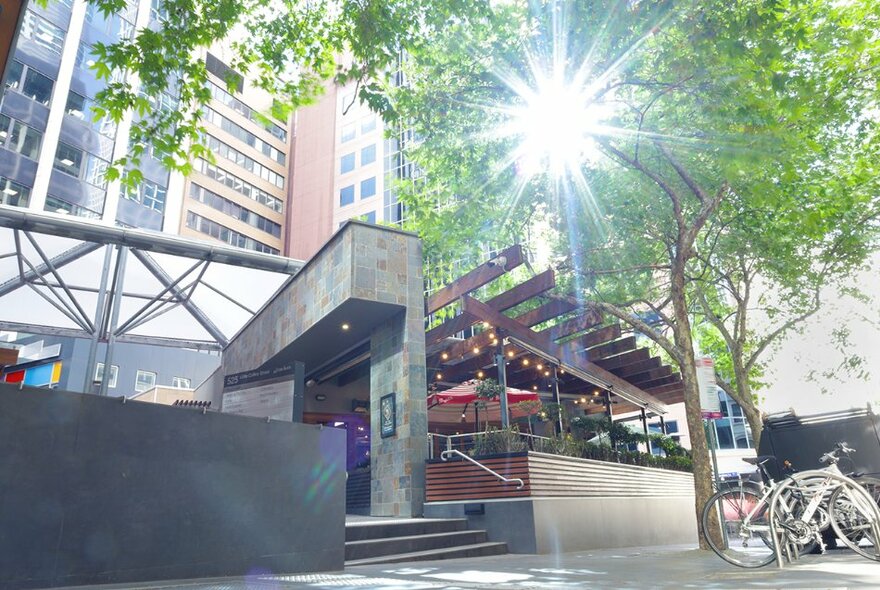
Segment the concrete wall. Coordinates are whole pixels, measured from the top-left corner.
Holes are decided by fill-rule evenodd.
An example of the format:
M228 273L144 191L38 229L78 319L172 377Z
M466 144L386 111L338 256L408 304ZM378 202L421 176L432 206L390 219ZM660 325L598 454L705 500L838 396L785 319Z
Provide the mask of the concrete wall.
M68 392L0 386L0 549L0 588L5 589L284 572L326 571L342 569L344 556L345 433L326 428L234 416Z

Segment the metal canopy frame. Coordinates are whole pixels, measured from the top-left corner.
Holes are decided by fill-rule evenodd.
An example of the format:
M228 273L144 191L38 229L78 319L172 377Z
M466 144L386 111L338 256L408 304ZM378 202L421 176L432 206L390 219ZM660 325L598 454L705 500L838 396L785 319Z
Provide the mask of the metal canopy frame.
M224 333L209 312L192 300L196 289L202 287L252 318L256 313L254 304L248 305L207 280L206 274L211 265L220 264L292 276L304 266L301 261L147 231L109 227L93 222L50 214L41 214L0 206L0 228L11 229L14 247L12 252L0 252L0 260L15 258L17 273L0 284L0 300L20 289L29 289L68 320L74 327L0 320L0 329L36 334L85 338L91 341L83 391L89 391L96 364L99 343L107 343L104 367L112 364L113 349L116 342L123 342L213 351L223 350L232 335ZM175 309L183 309L210 338L205 340L135 334L135 330ZM97 286L75 284L63 277L62 269L102 249L104 253L100 279ZM142 265L159 285L158 293L145 293L125 290L126 276L129 254ZM40 242L41 234L80 241L67 249L50 257ZM192 263L181 272L169 272L157 261L152 253L192 259ZM122 300L141 302L134 313L122 313ZM82 298L85 293L97 301L93 314L88 311L89 305ZM261 305L275 295L275 289L266 296ZM102 394L106 394L107 380L102 380Z

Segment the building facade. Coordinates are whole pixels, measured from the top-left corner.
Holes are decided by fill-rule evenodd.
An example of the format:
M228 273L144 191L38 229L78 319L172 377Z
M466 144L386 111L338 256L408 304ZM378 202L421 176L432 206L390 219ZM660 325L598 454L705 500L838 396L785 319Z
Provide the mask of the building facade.
M370 223L400 224L404 218L404 209L397 197L394 181L416 177L419 170L407 159L405 149L414 139L412 131L403 126L390 126L357 97L358 85L353 82L345 85L328 84L323 95L312 105L299 110L295 117L293 138L291 142L293 165L291 197L291 257L304 260L310 258L331 235L349 219L356 219ZM394 84L403 84L402 72L392 74Z
M110 43L133 36L140 27L158 27L165 16L158 0L132 0L118 13L106 18L83 0L51 0L45 9L34 3L27 7L6 74L4 95L0 112L0 203L34 210L68 214L101 220L107 224L155 230L209 240L213 239L251 250L276 254L285 253L288 176L288 124L257 116L268 111L269 99L243 82L231 93L225 81L230 68L211 52L205 55L212 98L204 113L205 143L215 156L215 163L197 159L190 177L166 170L148 145L140 165L144 180L136 190L125 190L118 181L108 181L106 173L111 161L128 154L132 115L117 124L107 119L93 121L94 97L106 84L95 77L93 48L96 43ZM175 97L167 95L152 101L155 109L177 109Z

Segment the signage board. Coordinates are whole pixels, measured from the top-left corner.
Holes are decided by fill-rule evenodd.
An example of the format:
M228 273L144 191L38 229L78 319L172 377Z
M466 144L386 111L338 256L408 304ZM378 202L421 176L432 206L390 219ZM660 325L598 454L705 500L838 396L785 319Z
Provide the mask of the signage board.
M301 421L303 406L303 365L299 361L276 367L259 369L225 376L221 412L226 413L288 421Z
M705 419L718 419L722 418L720 403L717 387L715 380L715 372L713 359L706 357L696 359L696 368L697 378L700 394L702 417Z
M380 432L382 438L394 436L396 432L396 412L395 393L392 392L380 398Z

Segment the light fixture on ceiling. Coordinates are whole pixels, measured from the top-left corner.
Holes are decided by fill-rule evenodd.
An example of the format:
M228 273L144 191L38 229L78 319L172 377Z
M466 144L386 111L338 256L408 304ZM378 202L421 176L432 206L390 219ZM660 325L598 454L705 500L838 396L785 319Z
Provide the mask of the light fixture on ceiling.
M326 399L326 395L324 394L317 394L314 396L316 401L325 401Z
M513 358L515 355L514 351L510 350L507 354L509 358Z
M443 352L441 355L441 357L443 360L447 360L449 357L448 353L447 352Z
M443 376L442 373L437 373L435 377L436 377L437 381L438 380L442 379Z
M482 371L480 371L477 373L477 377L481 379L484 377L484 372Z
M479 354L480 350L479 347L474 347L473 350L474 354Z
M533 390L537 390L538 388L538 386L537 385L533 385Z
M522 366L527 366L531 363L530 362L528 359L524 359L522 364L524 365Z
M539 371L543 369L543 365L541 364L537 364L539 365L536 365L537 370L539 370Z
M586 403L586 401L587 401L585 397L581 397L580 400L581 403Z
M490 333L489 336L490 339L492 340L496 340L496 337L494 333Z
M341 325L341 329L344 331L348 331L350 329L350 325L347 323L342 323Z

